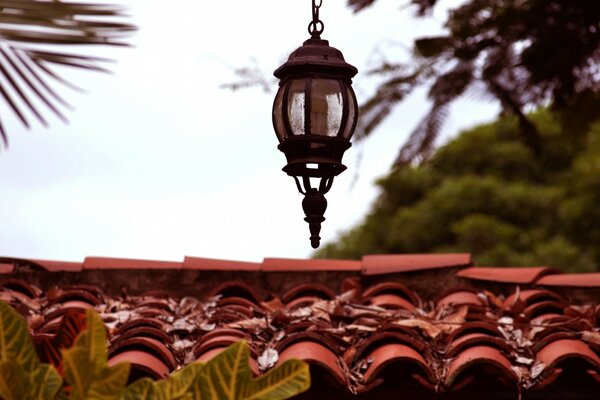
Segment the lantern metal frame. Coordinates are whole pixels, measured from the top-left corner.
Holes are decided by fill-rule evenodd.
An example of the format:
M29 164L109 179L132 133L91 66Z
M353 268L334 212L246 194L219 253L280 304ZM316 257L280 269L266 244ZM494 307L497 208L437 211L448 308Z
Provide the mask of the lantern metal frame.
M359 71L345 61L341 51L329 45L328 40L320 39L325 25L319 18L319 11L322 1L312 0L313 19L309 25L310 38L300 47L290 54L288 60L274 71L274 75L280 79L278 92L274 100L272 117L274 129L280 143L277 148L285 154L287 161L283 171L294 178L298 189L305 197L302 203L311 234L310 240L313 248L317 248L320 243L319 233L327 205L324 195L331 189L334 177L343 172L346 168L342 163L343 154L351 146L350 139L358 121L358 109L356 97L352 88L352 79ZM320 81L337 82L341 99L341 118L336 135L313 133L311 116L313 85ZM289 107L291 85L302 80L304 100L302 113L303 133L296 133L291 124ZM311 183L311 178L319 178L320 182L314 188Z

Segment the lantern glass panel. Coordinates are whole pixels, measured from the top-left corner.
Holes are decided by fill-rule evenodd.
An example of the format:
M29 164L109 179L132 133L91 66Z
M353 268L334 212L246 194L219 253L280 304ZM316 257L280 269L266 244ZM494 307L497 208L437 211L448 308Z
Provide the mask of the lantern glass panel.
M296 79L291 82L288 97L288 118L291 130L293 135L301 135L305 134L305 87L303 79Z
M347 121L344 130L343 134L342 134L344 138L349 140L353 133L357 116L357 110L358 106L357 105L356 98L352 89L349 85L346 89L347 90L348 108L348 112Z
M339 81L330 79L312 79L310 117L311 133L324 136L337 136L341 127L343 112L343 99L341 91L342 89Z
M285 86L281 86L279 89L274 102L273 113L273 118L275 130L279 140L281 140L288 136L288 133L286 132L285 125L283 121L282 106L283 108L283 95L285 91Z

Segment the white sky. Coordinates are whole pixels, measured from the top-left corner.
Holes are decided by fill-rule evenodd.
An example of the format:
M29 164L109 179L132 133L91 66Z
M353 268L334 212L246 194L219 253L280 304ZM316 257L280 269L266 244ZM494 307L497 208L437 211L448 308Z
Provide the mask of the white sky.
M306 27L310 19L310 0L220 0L176 0L166 8L153 1L128 0L132 20L140 29L131 40L135 48L89 51L117 59L112 75L67 70L62 74L89 91L82 95L63 87L61 92L77 109L66 113L71 122L68 126L46 114L53 124L50 130L34 124L32 131L25 131L1 105L3 122L9 133L10 149L0 151L0 256L81 261L86 255L168 260L182 260L184 255L238 260L259 261L264 257L309 257L311 253L308 230L293 179L280 170L286 164L271 125L271 106L276 87L270 95L257 88L233 92L219 88L220 84L234 81L233 67L247 65L252 57L264 71L272 71L308 37ZM373 180L387 173L400 145L429 107L422 92L418 93L400 106L371 139L348 150L343 161L350 168L336 179L327 199L329 203L321 233L324 244L362 219L377 193ZM320 18L326 23L323 37L343 52L346 60L360 69L354 86L360 103L374 87L362 74L374 60L373 48L379 45L391 55L406 53L402 46L389 44L392 38L408 48L414 37L439 32L445 11L441 10L429 19L414 19L412 9L400 9L401 1L379 1L370 10L353 15L342 0L324 0ZM495 116L497 106L474 99L456 104L445 128L446 136ZM360 180L351 189L351 182L357 172ZM357 156L362 153L362 162L357 170Z

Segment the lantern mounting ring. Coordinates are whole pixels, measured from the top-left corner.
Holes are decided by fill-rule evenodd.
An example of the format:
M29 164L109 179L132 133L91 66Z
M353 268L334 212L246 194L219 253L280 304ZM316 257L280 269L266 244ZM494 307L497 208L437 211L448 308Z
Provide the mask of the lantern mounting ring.
M308 26L308 31L312 38L316 39L320 39L320 35L324 30L324 24L319 18L319 10L322 5L322 0L312 0L312 20Z

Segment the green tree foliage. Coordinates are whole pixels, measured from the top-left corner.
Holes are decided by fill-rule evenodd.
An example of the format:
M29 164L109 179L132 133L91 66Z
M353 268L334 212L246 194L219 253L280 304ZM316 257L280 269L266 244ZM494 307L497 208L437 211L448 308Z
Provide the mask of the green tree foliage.
M361 120L356 134L358 138L368 136L415 87L428 86L431 109L401 149L396 164L405 165L417 159L426 159L433 153L433 145L452 102L473 88L499 102L505 114L516 116L522 141L536 155L541 155L542 149L539 127L523 111L528 107L551 105L563 114L559 122L564 126L570 126L573 133L585 131L589 122L597 114L600 83L597 67L600 57L600 3L596 0L497 0L493 1L465 0L449 11L445 23L446 33L439 36L418 38L414 41L412 62L405 64L386 60L369 72L382 78L377 92L361 106ZM409 0L419 17L427 16L437 4L438 0ZM348 0L349 6L357 12L371 6L376 7L377 0Z
M600 263L600 209L597 205L600 201L600 122L594 123L580 140L574 140L568 129L561 129L557 115L546 110L527 116L539 127L542 140L541 153L537 156L520 140L517 117L507 117L462 133L458 137L436 151L429 161L395 170L378 182L382 191L372 209L363 222L317 253L319 257L360 258L363 254L433 252L471 252L479 265L523 266L546 265L569 271L597 271Z

